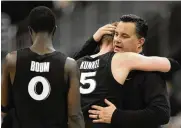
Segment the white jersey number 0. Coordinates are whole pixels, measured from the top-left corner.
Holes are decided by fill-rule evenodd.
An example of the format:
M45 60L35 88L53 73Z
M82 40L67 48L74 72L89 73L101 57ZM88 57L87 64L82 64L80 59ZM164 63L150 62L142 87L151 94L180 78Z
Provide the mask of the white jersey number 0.
M45 100L47 98L48 98L49 95L51 90L50 84L48 80L44 77L40 76L35 76L37 77L33 77L30 81L28 86L28 90L29 94L33 99L38 101ZM43 86L43 90L41 94L37 94L36 89L37 83L40 82L41 82Z
M96 86L96 81L94 79L90 78L87 77L94 77L96 74L96 72L89 72L87 73L81 73L80 80L81 83L84 87L85 84L89 84L89 88L84 88L80 86L80 93L83 94L89 94L93 92L95 90Z

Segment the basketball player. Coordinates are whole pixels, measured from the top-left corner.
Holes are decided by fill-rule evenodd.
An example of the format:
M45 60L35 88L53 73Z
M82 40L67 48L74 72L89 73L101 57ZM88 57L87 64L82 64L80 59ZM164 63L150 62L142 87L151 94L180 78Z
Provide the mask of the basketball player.
M1 91L2 95L2 108L1 113L5 116L10 109L14 108L14 116L16 121L14 122L13 127L18 128L80 128L84 128L84 121L83 116L81 110L80 102L79 83L79 70L75 61L74 60L55 50L52 44L52 39L56 28L55 21L55 17L52 11L48 7L40 6L35 8L30 12L29 17L29 29L33 44L31 47L19 50L9 53L6 57L5 62L3 66ZM12 96L13 102L10 102L10 98L8 93L12 89Z

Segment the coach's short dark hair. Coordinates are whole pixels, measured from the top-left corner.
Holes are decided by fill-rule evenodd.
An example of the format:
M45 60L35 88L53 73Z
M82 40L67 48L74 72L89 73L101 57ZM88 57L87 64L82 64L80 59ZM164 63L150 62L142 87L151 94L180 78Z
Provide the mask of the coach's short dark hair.
M33 8L29 15L29 26L36 32L46 32L51 33L55 26L55 23L56 21L54 13L47 7L43 6L37 6L39 7L35 7L34 10Z
M145 20L144 20L138 16L131 14L127 14L129 15L123 15L120 19L120 21L125 22L130 22L135 23L136 29L136 33L138 37L139 38L143 37L146 38L148 29L148 26Z

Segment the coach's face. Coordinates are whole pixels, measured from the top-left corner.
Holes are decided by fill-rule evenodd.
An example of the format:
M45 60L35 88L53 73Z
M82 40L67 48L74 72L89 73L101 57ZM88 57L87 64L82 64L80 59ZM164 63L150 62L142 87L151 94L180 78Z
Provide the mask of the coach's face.
M134 23L128 22L119 22L115 31L115 33L113 41L114 52L134 52L138 53L141 52L143 43L144 43L144 40L137 37L136 32L136 27Z

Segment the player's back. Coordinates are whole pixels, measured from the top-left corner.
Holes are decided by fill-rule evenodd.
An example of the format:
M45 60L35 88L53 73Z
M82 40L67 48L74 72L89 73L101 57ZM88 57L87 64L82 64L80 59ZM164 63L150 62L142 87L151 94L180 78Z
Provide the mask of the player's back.
M111 66L112 56L115 54L111 52L94 58L90 56L86 56L78 60L78 63L81 74L80 81L81 87L80 85L81 100L82 112L83 110L85 122L89 120L90 120L88 116L88 110L91 109L91 105L95 105L106 106L104 102L105 97L106 98L115 104L119 107L121 107L120 106L117 99L118 97L121 102L121 96L120 92L121 88L119 84L114 79L112 75L111 68ZM97 126L104 128L109 127L109 125L105 125L103 126Z
M28 48L17 51L16 72L12 89L13 91L13 98L16 116L15 117L20 128L67 128L67 96L69 88L65 81L64 76L64 68L65 62L67 57L61 53L56 51L52 53L47 54L43 55L39 55L33 52Z

